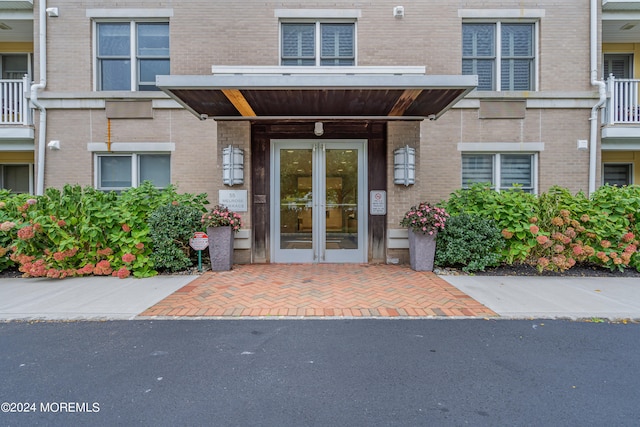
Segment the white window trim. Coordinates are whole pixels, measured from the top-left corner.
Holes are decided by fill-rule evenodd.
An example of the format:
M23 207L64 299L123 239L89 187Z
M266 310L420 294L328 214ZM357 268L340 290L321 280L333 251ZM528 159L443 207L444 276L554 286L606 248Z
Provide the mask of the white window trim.
M119 8L115 9L86 9L86 17L94 19L109 18L127 19L138 18L168 18L173 17L173 9L130 9Z
M361 17L361 10L357 9L275 9L274 16L279 19L287 18L296 19L357 19Z
M310 68L314 69L322 67L321 65L321 32L320 25L327 23L352 23L354 26L354 65L349 67L357 67L358 61L358 53L357 42L358 36L357 20L354 18L332 17L330 18L314 16L312 17L306 17L295 19L280 19L278 24L279 28L278 35L278 60L280 65L282 66L282 31L282 24L309 23L315 23L315 66L300 66L296 68ZM332 67L335 68L343 68L341 67ZM296 67L294 66L286 66L289 67Z
M491 91L481 91L484 92L502 92L501 85L501 62L502 57L501 44L501 27L502 23L521 23L534 25L533 37L534 67L532 82L532 88L528 91L538 91L540 86L539 83L540 78L539 65L540 56L539 29L539 18L544 17L544 10L541 16L527 17L524 19L515 19L523 17L513 17L509 16L501 17L490 14L486 17L482 17L482 19L465 19L462 24L492 24L496 26L495 51L495 89ZM473 16L473 18L480 18L480 16ZM506 91L510 93L515 91Z
M532 155L532 194L538 194L539 185L538 178L539 152L515 150L501 152L477 150L468 150L467 153L474 154L483 154L492 155L493 168L492 173L492 180L493 178L492 187L498 192L500 192L500 188L499 181L501 177L501 165L500 158L501 154L513 154L517 152L521 154L527 154ZM460 181L462 186L462 166L461 164L460 173Z
M135 18L129 17L118 17L119 19L96 19L92 21L92 31L93 35L92 46L93 56L92 60L93 72L93 92L140 92L137 87L138 82L137 75L139 66L137 58L137 39L136 24L141 22L148 23L168 23L168 19L161 17L158 19L148 19L137 17ZM116 23L129 23L130 27L130 50L129 55L131 63L130 70L130 83L131 85L129 90L107 91L99 89L98 54L98 24L111 22ZM158 18L154 16L153 18Z
M539 152L544 151L544 142L512 143L490 142L468 142L466 143L457 143L457 150L463 152Z
M92 152L100 152L102 153L117 152L129 153L134 152L144 152L169 153L175 151L175 143L165 142L147 142L143 143L139 142L127 142L111 143L110 148L106 142L93 142L87 144L87 151Z
M458 9L458 16L463 19L540 19L545 17L545 9Z
M133 152L112 152L107 151L103 152L93 152L94 164L94 188L101 191L122 191L131 188L137 188L139 185L139 155L150 154L170 155L170 152L157 152L153 151ZM102 188L100 185L100 164L99 160L101 156L112 156L131 157L131 187L110 187ZM171 177L171 160L170 158L169 177Z

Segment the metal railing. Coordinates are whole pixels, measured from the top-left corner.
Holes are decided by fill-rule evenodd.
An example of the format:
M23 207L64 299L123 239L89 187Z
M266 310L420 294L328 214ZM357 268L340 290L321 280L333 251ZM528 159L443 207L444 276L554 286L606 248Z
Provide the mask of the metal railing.
M30 114L28 102L25 92L29 87L29 82L27 76L20 80L16 79L0 80L0 125L30 125Z

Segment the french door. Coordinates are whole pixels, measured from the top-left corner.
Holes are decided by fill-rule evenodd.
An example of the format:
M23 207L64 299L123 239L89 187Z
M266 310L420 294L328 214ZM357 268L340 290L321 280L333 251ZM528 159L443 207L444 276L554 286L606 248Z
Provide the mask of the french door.
M271 247L272 261L279 263L358 263L367 261L366 238L366 140L272 140L271 199Z

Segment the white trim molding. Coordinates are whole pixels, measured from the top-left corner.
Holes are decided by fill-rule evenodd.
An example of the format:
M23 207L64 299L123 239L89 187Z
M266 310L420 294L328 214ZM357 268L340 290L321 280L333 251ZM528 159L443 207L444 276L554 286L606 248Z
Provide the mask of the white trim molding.
M523 142L519 143L485 142L466 142L457 144L457 150L463 152L539 152L544 151L544 142L529 142L527 143Z
M357 9L275 9L274 16L277 18L286 19L290 18L295 19L348 19L356 19L361 17L361 10Z
M173 17L173 9L129 9L116 8L112 9L86 9L86 18L124 18L128 19L143 18L168 18Z
M92 152L125 152L129 153L138 152L171 152L175 151L175 143L165 142L149 142L145 143L135 142L125 142L111 143L110 151L107 143L103 142L93 142L87 144L87 151Z
M539 19L545 17L545 9L458 9L458 17L465 19Z

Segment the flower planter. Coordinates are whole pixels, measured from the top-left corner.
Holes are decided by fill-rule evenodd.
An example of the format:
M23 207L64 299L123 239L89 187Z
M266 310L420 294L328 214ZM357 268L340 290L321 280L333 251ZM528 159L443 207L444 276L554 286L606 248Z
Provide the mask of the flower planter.
M230 226L222 226L220 227L211 227L207 228L207 232L209 244L209 251L212 271L222 271L231 270L233 262L234 238L233 228Z
M417 233L410 229L408 230L410 263L411 268L416 271L433 271L435 255L437 230L431 235L429 234Z

